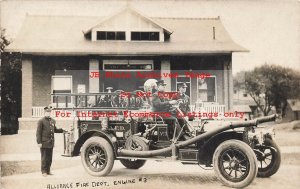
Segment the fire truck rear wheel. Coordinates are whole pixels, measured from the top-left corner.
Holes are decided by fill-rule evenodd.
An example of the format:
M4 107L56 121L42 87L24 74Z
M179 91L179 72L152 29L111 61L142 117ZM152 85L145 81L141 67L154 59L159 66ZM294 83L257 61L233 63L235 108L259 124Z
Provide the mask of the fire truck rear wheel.
M257 177L263 177L261 178L269 177L276 173L278 170L280 166L281 162L281 153L279 148L277 144L271 139L267 138L264 142L264 145L257 148L261 153L257 154L258 164L258 172Z
M126 149L130 150L134 150L145 151L149 150L149 148L147 144L141 139L137 136L133 136L135 135L131 136L126 140L126 141L125 145ZM121 159L120 161L126 168L131 169L138 169L142 167L146 162L146 160L130 159Z
M106 139L96 136L88 139L83 145L81 149L81 161L83 165L83 166L88 173L93 176L103 176L107 175L111 172L114 162L114 157L113 150L111 145Z

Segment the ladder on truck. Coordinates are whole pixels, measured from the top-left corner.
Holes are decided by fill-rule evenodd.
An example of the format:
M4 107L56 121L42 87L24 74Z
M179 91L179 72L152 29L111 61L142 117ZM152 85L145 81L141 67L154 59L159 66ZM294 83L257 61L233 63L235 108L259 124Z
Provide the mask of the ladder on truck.
M64 152L63 156L72 156L72 152L74 148L75 144L74 136L75 126L74 128L76 118L81 119L78 117L78 112L89 112L87 111L96 112L121 112L131 110L149 110L150 106L149 99L141 96L142 92L143 91L126 92L120 90L113 92L85 93L77 93L79 94L71 93L61 93L51 94L54 103L52 104L54 111L63 111L68 112L72 111L73 123L70 127L68 132L64 133Z

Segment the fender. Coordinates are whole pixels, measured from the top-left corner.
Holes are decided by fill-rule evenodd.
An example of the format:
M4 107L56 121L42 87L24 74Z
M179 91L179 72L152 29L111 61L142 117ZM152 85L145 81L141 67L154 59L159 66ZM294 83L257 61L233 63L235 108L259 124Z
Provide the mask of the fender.
M81 146L83 145L85 141L89 139L90 137L97 136L101 137L107 140L112 146L114 152L115 158L116 156L117 146L116 137L111 133L103 131L95 130L91 130L87 132L86 132L79 137L75 144L74 149L72 153L72 156L78 156L80 153Z
M200 164L211 164L213 156L214 153L217 147L223 142L227 140L234 139L238 140L243 141L243 134L242 132L234 131L225 131L215 135L202 143L202 144L198 143L199 149L199 160L201 160Z

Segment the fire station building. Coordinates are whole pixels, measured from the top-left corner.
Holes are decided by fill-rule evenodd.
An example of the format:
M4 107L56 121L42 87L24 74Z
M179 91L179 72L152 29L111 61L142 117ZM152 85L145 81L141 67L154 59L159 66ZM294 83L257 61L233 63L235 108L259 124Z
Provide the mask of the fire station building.
M108 71L114 73L164 73L168 74L179 73L177 77L167 77L163 78L167 84L167 91L176 91L178 83L184 82L188 85L187 92L191 99L191 106L200 102L205 106L226 111L232 109L233 103L232 52L246 52L247 50L234 42L224 27L219 17L213 18L152 17L148 17L138 10L131 7L127 7L115 13L102 17L72 16L49 16L27 15L25 20L16 38L5 50L12 52L22 52L22 117L18 119L20 129L34 128L39 117L43 116L43 107L55 103L50 93L88 93L105 92L107 87L111 87L116 90L132 91L143 88L143 84L148 78L114 78L90 77L90 72L98 72L102 74ZM197 77L186 77L186 72L193 73L208 73L212 76L204 79ZM68 103L72 104L72 99Z

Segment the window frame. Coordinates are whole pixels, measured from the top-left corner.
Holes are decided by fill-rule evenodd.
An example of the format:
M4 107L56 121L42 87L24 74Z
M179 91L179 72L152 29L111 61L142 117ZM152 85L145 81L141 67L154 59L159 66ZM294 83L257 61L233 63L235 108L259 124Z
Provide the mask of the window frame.
M203 102L212 102L217 103L218 102L217 99L218 101L217 96L217 80L216 75L212 75L209 77L208 78L214 78L215 80L214 84L215 82L215 94L214 101L204 101L201 99L199 99ZM200 79L202 78L197 78L197 84L196 82L197 88L197 101L199 98L199 83L198 85L199 79ZM206 79L207 79L207 78L203 78ZM207 90L208 92L208 89Z
M110 31L106 30L108 31L96 31L96 41L126 41L126 31ZM108 39L108 33L114 33L114 38ZM118 39L117 37L119 32L120 35L122 32L122 36L124 36L124 39ZM100 36L100 33L105 33L105 39L103 39L97 36Z
M51 78L51 94L55 94L53 93L54 87L54 78L69 78L70 80L70 87L71 89L70 94L74 93L73 92L73 79L72 75L52 75ZM68 101L68 107L72 107L74 105L72 96L69 103ZM52 105L56 105L57 103L55 102L54 101L53 95L51 98L51 103ZM61 102L63 103L58 103L59 107L60 106L65 105L65 102ZM59 94L61 93L56 93Z
M117 71L123 72L146 71L154 71L154 61L152 60L129 60L129 65L130 64L135 65L151 65L151 69L147 70L137 69L128 70L124 69L107 69L106 70L105 65L128 65L128 62L128 60L115 60L111 59L113 60L103 60L102 69L104 71L110 71L119 72Z
M160 32L158 31L130 31L130 33L131 41L135 41L135 42L139 41L143 41L144 42L146 41L149 42L147 41L152 42L159 42L160 40ZM156 34L158 38L157 39L155 38L156 39L151 38L151 33ZM145 34L143 35L148 34L148 39L142 39L142 35ZM132 39L136 37L133 37L133 34L139 35L139 39Z

